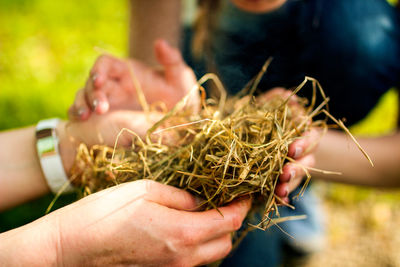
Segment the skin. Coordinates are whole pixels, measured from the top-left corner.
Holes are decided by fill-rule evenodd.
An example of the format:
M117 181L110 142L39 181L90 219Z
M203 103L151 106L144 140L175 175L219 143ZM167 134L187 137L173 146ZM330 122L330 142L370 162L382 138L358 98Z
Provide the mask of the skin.
M250 199L238 201L220 209L222 216L216 210L196 211L198 203L194 197L185 191L151 181L144 180L121 185L96 193L49 214L27 225L0 234L0 262L7 266L18 266L22 265L43 266L53 265L72 266L134 265L147 266L189 266L205 264L221 259L229 253L231 246L230 233L239 228L250 207ZM43 176L35 148L35 130L33 126L22 129L9 131L0 133L0 142L5 152L0 159L0 211L50 192ZM89 144L99 143L98 133L102 133L102 140L107 144L113 143L121 127L130 127L139 133L144 132L151 123L146 115L133 111L114 111L102 116L92 116L86 122L60 123L56 130L60 141L59 148L64 167L68 174L74 158L77 146L82 140ZM158 119L157 114L149 118Z
M318 169L340 171L343 175L325 175L321 173L313 173L313 177L327 181L367 186L393 188L400 187L400 132L390 135L373 138L356 138L363 148L371 157L375 167L371 166L352 141L345 134L335 131L329 131L321 140L317 150L315 151L316 159L316 166Z
M70 119L84 121L89 118L92 114L102 115L106 114L110 111L123 109L134 110L139 109L135 86L130 73L129 68L122 60L109 56L101 56L94 65L91 71L91 76L86 83L86 87L79 91L73 104L69 110ZM161 74L148 66L135 60L130 60L128 64L135 68L136 77L140 82L149 104L161 101L165 103L167 107L172 107L184 96L188 93L188 88L192 89L196 83L196 80L192 70L186 65L177 49L172 48L169 44L162 40L158 40L155 44L155 53L164 70ZM287 164L284 169L280 183L277 187L275 192L279 197L288 202L288 194L297 187L304 175L304 171L299 165ZM300 140L293 143L289 149L289 156L297 160L299 164L303 164L310 167L314 162L313 156L309 151L306 154L299 151L305 151L309 143ZM281 88L277 88L268 92L258 99L265 100L277 94L284 94L284 98L290 95L290 91ZM194 110L198 109L199 97L197 93L193 92L189 106ZM85 109L84 113L78 112ZM101 103L94 106L93 103Z
M39 197L49 192L49 189L42 173L36 150L35 126L3 132L0 133L0 144L6 153L1 153L0 158L0 211ZM161 116L157 114L153 114L148 117L141 112L129 111L117 111L109 113L103 117L95 116L84 122L76 122L72 123L62 122L58 125L56 131L60 141L59 146L60 154L66 174L68 174L75 158L76 150L81 141L89 145L105 143L112 146L114 143L119 132L123 128L137 129L138 134L144 135L145 131ZM131 135L122 135L120 142L121 146L129 143Z
M122 109L137 110L142 110L133 78L136 78L146 99L149 104L164 103L168 109L173 107L180 99L187 95L196 83L196 79L192 70L185 64L179 51L171 46L164 40L156 40L154 47L154 52L158 61L161 65L162 69L149 67L148 65L137 60L132 60L124 61L108 55L104 55L98 58L91 71L91 75L86 84L85 88L79 91L76 96L75 101L69 110L69 116L73 119L87 119L93 111L98 114L103 114L110 110ZM199 103L199 96L197 92L193 90L188 106L194 110L198 109Z
M376 138L360 138L360 143L372 157L375 164L373 169L350 141L345 133L329 130L321 140L318 135L312 134L308 137L297 141L289 147L289 156L295 157L298 161L310 154L303 154L303 151L309 151L306 144L313 144L319 141L320 144L316 148L314 155L316 156L315 167L323 170L340 171L344 175L325 175L318 172L312 172L313 179L322 179L327 181L348 183L362 185L387 187L394 186L398 186L400 178L399 160L397 144L400 142L399 137L399 132L393 135ZM236 6L246 11L256 13L263 13L272 11L278 8L287 1L284 0L231 0ZM303 171L296 167L288 163L284 168L284 172L281 176L281 182L285 185L278 185L277 194L282 195L296 184L303 178ZM131 39L130 47L135 47L139 42L142 49L139 53L152 53L149 44L159 37L148 31L146 38L136 38L134 44ZM171 24L161 23L149 19L147 20L142 20L144 28L151 27L156 24L164 28L166 34L169 27L175 28L180 26L180 21L175 21ZM179 10L181 4L174 0L170 7ZM313 164L314 160L310 157L304 160L304 164ZM136 18L131 15L131 24L135 24ZM173 16L175 13L165 13L163 17ZM139 4L141 0L131 0L131 3ZM157 3L153 4L152 9L157 9ZM174 38L174 35L169 35L170 40ZM138 56L131 53L131 57ZM149 9L147 14L152 14ZM296 150L300 152L292 152Z
M195 198L185 191L151 181L143 180L124 184L99 192L54 212L22 227L0 234L0 261L7 266L123 266L192 266L210 263L227 256L232 246L230 235L232 231L239 229L246 214L250 207L250 199L235 202L220 209L223 216L215 210L199 212L193 211L198 205Z
M278 8L287 1L285 0L231 0L237 7L243 10L254 13L264 13L272 11Z

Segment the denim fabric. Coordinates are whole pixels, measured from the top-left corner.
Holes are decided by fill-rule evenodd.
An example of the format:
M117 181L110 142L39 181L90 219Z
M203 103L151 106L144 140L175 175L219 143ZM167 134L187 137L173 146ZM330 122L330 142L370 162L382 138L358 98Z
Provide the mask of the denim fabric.
M229 2L225 0L212 44L212 51L218 73L229 93L233 94L241 90L251 78L256 75L267 58L274 58L259 87L264 91L277 86L289 88L298 85L307 75L319 80L326 94L331 99L329 105L331 113L338 118L345 118L349 126L365 117L376 104L380 96L389 89L400 84L400 17L398 11L383 0L288 0L282 7L270 13L256 14L241 11ZM295 211L282 209L281 213L286 216L298 214L307 214L307 220L282 223L282 228L296 238L294 241L274 226L265 232L253 231L243 240L238 249L223 262L222 266L278 266L282 261L282 249L287 242L292 243L296 246L306 246L310 251L319 242L323 232L318 201L307 189L305 196L292 204L296 207ZM185 59L199 77L206 73L206 62L196 61L191 57L189 46L192 33L190 29L185 29L185 39L183 51ZM306 86L299 94L311 98L311 88Z

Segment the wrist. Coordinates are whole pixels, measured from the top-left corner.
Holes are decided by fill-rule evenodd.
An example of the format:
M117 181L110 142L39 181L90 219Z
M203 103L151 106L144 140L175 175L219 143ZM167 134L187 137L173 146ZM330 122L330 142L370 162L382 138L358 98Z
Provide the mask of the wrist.
M21 227L0 234L0 262L6 266L57 266L62 262L58 250L57 238L58 234L58 228L53 220L48 215L42 218Z
M77 149L76 145L68 134L67 131L67 122L63 121L59 121L61 122L57 125L56 131L59 139L59 151L61 159L65 173L69 176L76 154L76 149Z
M66 142L68 142L68 138L65 132L65 123L60 122L58 118L52 118L54 119L40 120L36 127L36 147L43 175L46 180L49 187L54 194L67 193L73 192L74 190L68 179L67 170L71 167L67 164L71 164L71 156L67 157L70 153L73 157L74 153L69 151L72 149ZM63 155L60 151L60 147L63 147Z

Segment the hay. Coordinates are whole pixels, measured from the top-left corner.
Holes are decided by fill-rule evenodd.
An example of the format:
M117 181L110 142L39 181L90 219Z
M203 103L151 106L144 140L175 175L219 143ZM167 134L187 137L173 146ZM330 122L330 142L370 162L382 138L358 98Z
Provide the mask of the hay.
M184 108L190 94L179 103L149 130L145 138L141 138L127 128L122 131L132 134L132 146L128 148L113 148L102 145L98 145L88 148L81 143L71 174L73 183L82 188L83 196L121 183L143 179L148 179L181 188L204 200L200 205L204 209L218 208L240 197L252 196L254 206L263 207L264 215L262 220L256 227L266 229L271 223L271 213L277 213L277 206L283 202L274 193L283 165L291 159L287 157L289 145L312 127L327 129L326 119L312 121L318 114L330 114L324 109L329 101L317 81L308 77L287 97L275 96L267 101L256 99L253 94L267 65L264 68L249 87L250 95L225 99L224 91L219 102L205 99L203 94L201 111L194 115L188 115ZM311 82L314 90L314 96L308 105L306 100L297 97L295 105L291 99L307 82ZM210 78L219 83L213 75L209 73L194 90L202 90L201 84ZM316 106L315 99L318 91L323 96L323 102ZM165 142L167 137L175 139L175 143ZM307 167L303 166L307 176L307 183L310 177Z

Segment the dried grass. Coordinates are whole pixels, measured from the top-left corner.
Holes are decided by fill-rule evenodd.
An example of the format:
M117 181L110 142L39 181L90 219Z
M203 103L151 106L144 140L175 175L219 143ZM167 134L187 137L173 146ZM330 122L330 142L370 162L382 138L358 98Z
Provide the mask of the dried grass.
M329 100L324 94L318 82L314 79L307 77L286 99L276 95L267 101L259 101L253 95L269 62L267 62L263 69L247 88L246 96L227 99L222 89L220 101L206 100L201 85L209 79L214 80L220 89L219 81L214 75L209 74L201 79L195 89L202 92L202 109L195 115L188 114L185 108L189 95L180 102L147 132L146 137L140 137L126 128L120 133L129 132L132 136L132 146L128 148L121 148L98 145L88 148L84 144L80 145L77 157L72 172L72 181L82 188L83 196L121 183L143 179L148 179L181 188L204 200L201 206L205 209L220 207L240 197L251 196L255 205L263 207L264 213L263 219L256 227L264 229L271 224L271 212L278 212L277 206L282 202L274 192L284 164L288 161L295 161L287 157L289 145L313 127L327 130L326 119L312 121L316 116L322 114L329 114L325 109ZM314 90L314 96L308 104L306 100L297 97L296 104L291 103L291 99L307 82L311 83ZM316 94L321 94L324 101L317 106L316 102ZM176 141L165 143L166 137L172 137ZM308 168L304 166L307 177L307 183L310 178ZM341 128L345 127L341 122L337 122Z

